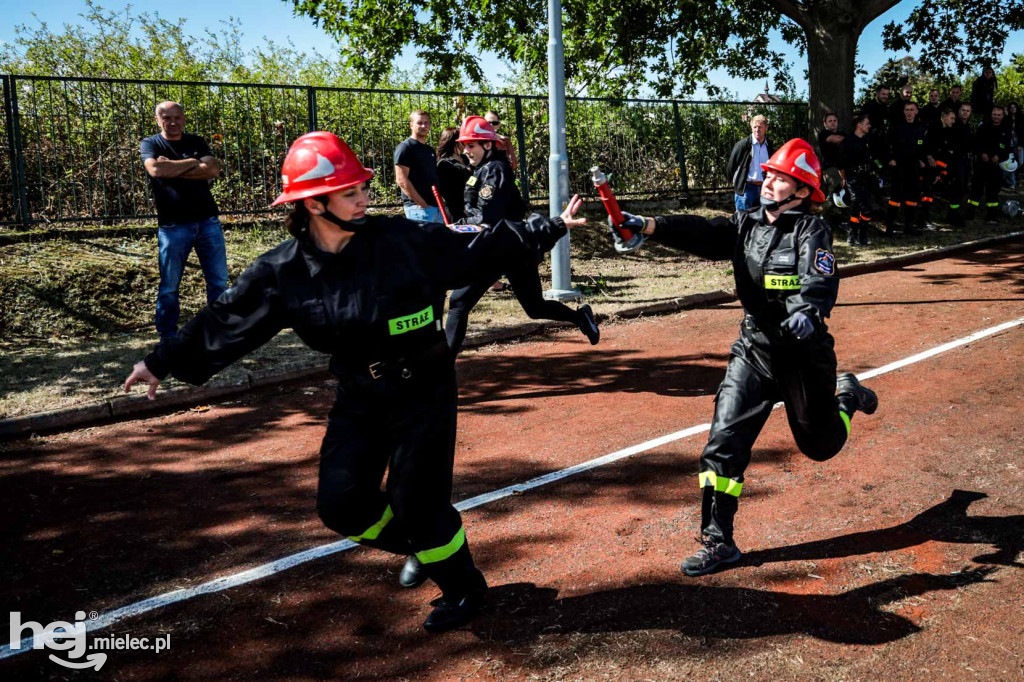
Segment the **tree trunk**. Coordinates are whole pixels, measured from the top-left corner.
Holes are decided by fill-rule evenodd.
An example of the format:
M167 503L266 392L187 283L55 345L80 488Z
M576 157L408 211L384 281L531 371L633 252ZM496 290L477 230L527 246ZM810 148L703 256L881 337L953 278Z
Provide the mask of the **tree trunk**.
M836 27L829 30L816 30L807 34L808 75L809 93L809 129L813 142L823 126L823 118L826 113L834 113L838 117L841 131L851 132L851 120L853 113L855 54L859 33L854 34L852 26L842 31Z
M817 2L799 3L792 0L769 0L769 4L799 25L805 33L807 46L809 93L809 134L812 142L816 142L818 134L822 128L824 114L830 112L837 114L841 131L851 132L851 120L853 113L853 102L856 48L860 36L867 25L885 11L897 4L901 0L821 0Z

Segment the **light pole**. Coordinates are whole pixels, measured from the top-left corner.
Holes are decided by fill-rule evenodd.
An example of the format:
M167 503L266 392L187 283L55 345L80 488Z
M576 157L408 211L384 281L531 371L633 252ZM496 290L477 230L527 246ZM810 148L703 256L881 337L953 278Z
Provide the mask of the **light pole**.
M567 145L566 141L565 104L564 49L562 38L562 25L560 0L548 0L549 37L548 46L550 153L549 160L549 214L552 218L560 215L569 200ZM569 241L569 234L559 241L551 252L552 264L552 289L545 291L545 298L559 300L572 300L580 298L580 292L572 289Z

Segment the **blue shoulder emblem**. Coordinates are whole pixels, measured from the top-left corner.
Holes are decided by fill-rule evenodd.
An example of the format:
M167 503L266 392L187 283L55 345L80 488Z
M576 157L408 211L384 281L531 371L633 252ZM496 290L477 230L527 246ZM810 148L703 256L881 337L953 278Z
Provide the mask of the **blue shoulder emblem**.
M835 257L833 253L824 249L817 249L814 263L817 270L825 275L831 275L835 274Z
M483 231L483 227L478 225L466 224L461 225L450 225L448 226L452 231L462 233L478 233Z

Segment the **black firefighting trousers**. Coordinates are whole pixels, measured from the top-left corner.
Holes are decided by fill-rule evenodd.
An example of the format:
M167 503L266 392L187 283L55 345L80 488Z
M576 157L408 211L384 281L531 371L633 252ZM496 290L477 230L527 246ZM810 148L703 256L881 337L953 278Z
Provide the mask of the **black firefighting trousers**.
M340 383L321 448L317 508L325 526L361 544L401 555L415 555L445 594L460 595L485 584L471 557L460 515L451 502L457 407L457 389L452 354L446 349L443 358L419 365L406 363L349 369ZM380 489L386 467L388 472L385 490Z
M995 213L999 206L998 196L1002 185L1002 170L997 163L981 161L980 157L975 160L974 172L969 202L972 207L977 208L984 203L990 214Z
M807 342L771 341L757 329L752 318L747 317L742 325L740 338L733 344L725 377L716 394L716 406L708 441L700 459L699 483L702 488L702 534L718 542L733 545L733 522L754 442L765 424L775 403L783 401L791 430L802 453L816 461L827 461L841 450L849 434L849 420L856 407L853 396L836 396L836 360L833 337L822 328Z
M578 312L558 301L544 299L537 265L526 262L516 264L505 264L503 272L497 269L470 286L452 291L449 300L449 309L445 325L445 331L449 345L456 354L460 351L467 333L469 313L494 282L504 274L508 279L517 301L531 319L546 319L580 324L582 315Z

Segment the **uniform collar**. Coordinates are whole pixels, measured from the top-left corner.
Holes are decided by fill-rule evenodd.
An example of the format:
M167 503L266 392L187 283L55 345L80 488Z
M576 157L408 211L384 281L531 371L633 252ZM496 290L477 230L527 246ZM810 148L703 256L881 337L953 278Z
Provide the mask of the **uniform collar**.
M357 258L365 247L365 240L358 234L354 234L345 248L340 253L329 253L318 248L312 241L307 230L297 239L303 259L309 271L311 277L315 277L325 269L335 267L339 264Z

